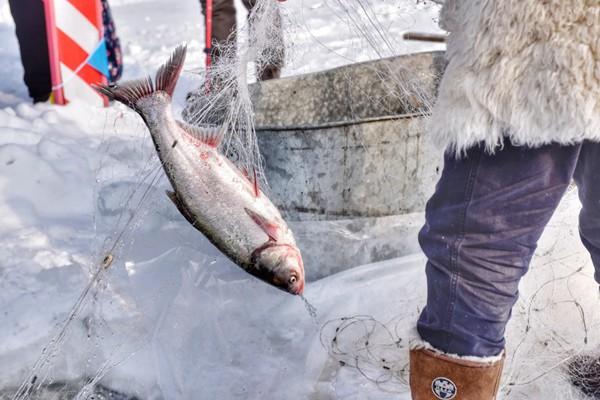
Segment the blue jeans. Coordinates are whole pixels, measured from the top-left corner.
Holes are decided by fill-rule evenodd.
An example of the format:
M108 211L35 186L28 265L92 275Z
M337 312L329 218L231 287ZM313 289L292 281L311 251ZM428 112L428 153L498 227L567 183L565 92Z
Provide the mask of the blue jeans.
M511 310L518 297L518 283L527 270L538 240L572 179L577 183L582 206L580 217L580 235L596 267L596 280L600 282L600 144L586 142L571 146L549 145L535 149L513 146L508 142L493 155L487 154L482 147L472 148L465 157L458 159L451 155L446 155L444 169L435 191L426 207L426 223L419 235L419 242L428 259L426 268L428 291L427 303L418 321L417 328L422 339L444 352L466 356L495 356L503 350L505 328L511 314Z

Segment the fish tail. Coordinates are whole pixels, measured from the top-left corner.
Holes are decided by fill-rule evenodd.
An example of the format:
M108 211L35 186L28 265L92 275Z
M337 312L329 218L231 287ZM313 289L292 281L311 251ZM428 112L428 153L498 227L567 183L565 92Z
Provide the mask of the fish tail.
M187 46L184 44L177 47L171 55L168 61L158 69L154 82L150 76L142 79L134 80L112 85L92 85L96 90L110 99L118 101L139 112L140 111L136 104L141 99L160 91L172 96L184 63L186 54Z

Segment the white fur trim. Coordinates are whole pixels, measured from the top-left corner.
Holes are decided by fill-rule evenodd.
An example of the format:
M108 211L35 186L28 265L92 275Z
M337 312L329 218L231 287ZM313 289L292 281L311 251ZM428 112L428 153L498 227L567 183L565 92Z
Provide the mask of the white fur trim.
M493 364L501 360L504 356L504 350L499 354L495 356L484 357L470 356L462 356L455 354L450 353L446 353L433 347L430 343L421 339L416 329L411 333L411 337L409 341L409 346L410 350L426 349L453 359L462 360L466 361L479 363L484 364Z
M600 141L600 22L600 3L596 0L480 0L446 0L441 12L440 25L450 33L447 45L448 66L440 84L439 95L428 127L436 143L442 143L458 155L479 142L484 142L487 150L492 153L502 143L504 135L508 134L514 144L535 147L550 143L573 144L585 140Z

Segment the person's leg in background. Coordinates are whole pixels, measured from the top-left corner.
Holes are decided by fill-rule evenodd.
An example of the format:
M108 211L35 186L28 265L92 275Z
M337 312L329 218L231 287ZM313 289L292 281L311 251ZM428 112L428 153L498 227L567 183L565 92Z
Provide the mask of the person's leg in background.
M257 65L257 79L261 81L266 80L279 78L281 74L281 70L284 66L285 54L285 48L283 36L282 22L278 7L274 7L274 15L268 17L268 21L271 29L266 31L266 37L262 38L267 41L267 45L264 51L260 56ZM256 5L257 0L241 0L250 13Z
M417 328L421 341L414 344L411 350L410 381L414 400L430 400L434 394L443 400L458 392L460 400L491 400L495 398L502 368L505 328L518 295L518 283L527 270L538 240L569 184L576 166L581 145L570 146L550 145L534 149L513 146L508 142L492 156L479 147L473 148L461 159L447 154L443 172L434 194L427 204L426 223L419 236L421 246L428 259L426 269L428 289L427 303L418 321Z
M213 0L212 25L212 34L211 57L214 63L222 56L222 48L231 46L235 46L236 32L236 12L234 2L234 0ZM206 17L206 0L200 0L203 15Z
M19 44L21 58L24 69L24 80L30 95L34 102L43 102L49 99L51 92L51 81L48 46L47 40L44 7L44 3L40 0L9 0L9 4L16 28L16 33Z

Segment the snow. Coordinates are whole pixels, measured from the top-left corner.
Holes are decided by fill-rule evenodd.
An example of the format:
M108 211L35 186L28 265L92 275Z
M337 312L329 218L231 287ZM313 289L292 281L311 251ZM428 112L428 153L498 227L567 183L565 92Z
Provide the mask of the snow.
M425 297L424 258L417 250L414 234L406 243L407 256L344 270L344 266L320 273L319 279L307 285L306 298L318 311L313 319L300 298L289 296L250 277L228 261L182 218L163 194L168 185L160 170L150 139L138 115L119 106L99 110L76 102L64 107L29 105L7 0L0 0L0 132L0 389L0 397L13 394L49 342L54 337L109 249L116 259L89 294L50 361L48 370L52 379L85 383L80 380L98 375L106 385L143 399L262 399L299 398L322 399L409 399L405 386L408 338ZM505 399L537 398L556 399L580 398L567 383L562 364L572 355L598 346L598 292L589 258L578 240L577 225L578 202L575 188L567 194L541 241L531 271L524 280L508 333L508 356L502 390ZM434 31L437 8L423 2L407 1L371 2L388 43L376 40L370 47L351 25L351 18L340 7L354 2L291 0L282 4L286 23L286 35L293 44L284 75L308 72L394 53L440 48L399 41L402 30ZM178 42L188 41L190 53L175 99L175 110L181 110L187 92L201 84L195 72L202 66L202 25L198 1L140 0L112 0L113 10L125 53L125 80L154 72ZM360 328L342 344L349 354L328 356L332 328L343 322L339 318L358 315L371 316L389 328L399 345L375 341L373 352L394 361L391 381L375 384L351 365L360 353ZM362 224L365 230L349 233L344 222L297 224L295 228L311 247L329 240L320 252L344 245L359 246L385 236L383 221ZM422 213L384 222L391 230L410 237L423 218ZM371 376L383 373L378 360L361 358L359 366ZM356 258L365 264L369 260L357 251Z

